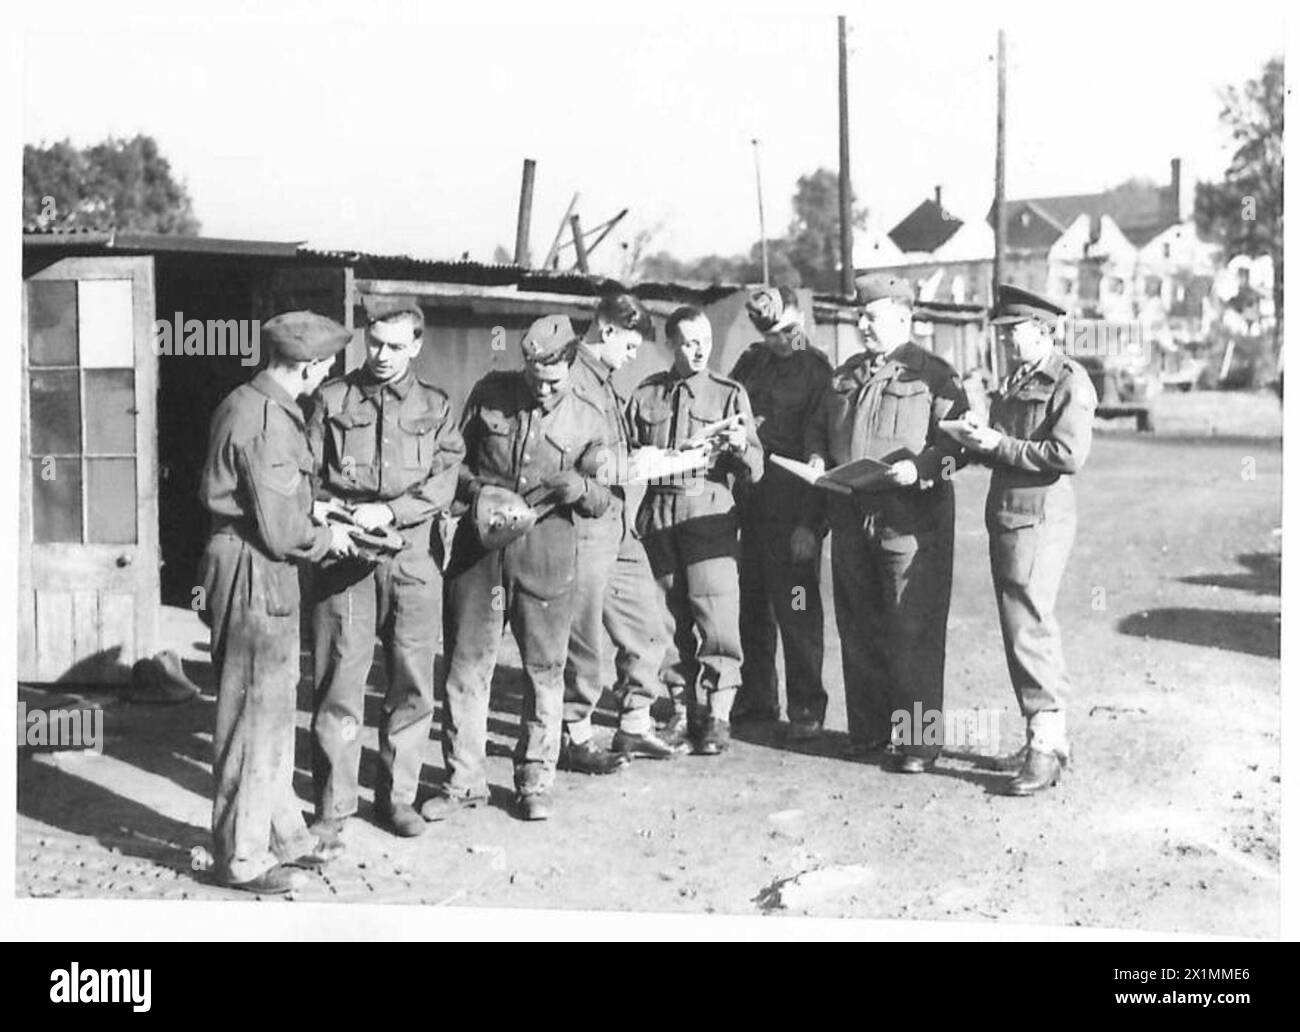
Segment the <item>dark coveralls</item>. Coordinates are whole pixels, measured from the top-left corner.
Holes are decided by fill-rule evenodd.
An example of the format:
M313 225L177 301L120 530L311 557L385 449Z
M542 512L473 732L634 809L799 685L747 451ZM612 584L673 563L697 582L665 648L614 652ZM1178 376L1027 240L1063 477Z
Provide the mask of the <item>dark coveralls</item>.
M373 659L376 630L383 649L386 689L379 729L380 769L376 787L377 804L414 803L431 724L434 698L434 664L442 613L441 538L435 522L453 503L464 446L447 395L409 370L391 385L376 384L363 368L321 386L308 430L320 474L318 496L352 504L387 503L406 545L400 553L373 562L353 557L325 566L318 572L313 617L316 698L313 763L318 818L341 818L356 813L366 683Z
M665 657L663 679L674 698L685 698L689 710L699 712L699 688L708 694L710 716L724 720L730 715L731 693L740 683L739 586L737 564L737 520L730 482L733 477L758 481L763 475L762 449L751 429L749 442L743 454L719 453L708 469L648 484L636 524L673 626L673 641ZM708 369L686 377L671 369L650 376L636 388L629 405L629 424L637 446L679 447L704 426L741 413L753 427L752 410L743 386Z
M852 741L873 746L890 740L892 713L904 709L910 716L917 701L926 712L942 710L947 618L951 593L954 523L953 475L961 446L937 428L938 420L960 417L968 403L954 370L941 359L910 341L875 364L867 353L855 355L836 370L820 411L809 427L808 453L825 459L828 468L862 457L888 462L913 457L920 478L917 484L846 496L827 494L825 501L832 534L831 555L834 600L841 644L849 735ZM902 751L928 758L938 754L941 744L912 741Z
M318 561L329 550L330 531L311 522L313 464L300 406L264 371L223 399L212 417L207 458L200 483L200 501L212 514L212 531L198 570L206 604L202 613L211 630L211 656L218 691L214 747L213 841L217 876L236 883L251 880L280 862L303 855L313 844L292 787L297 683L299 679L299 582L295 561Z
M820 553L810 561L797 563L791 559L790 540L795 527L806 524L816 488L769 461L774 454L802 461L806 458L806 429L832 377L828 359L801 335L789 356L779 356L763 343L755 343L740 357L730 376L746 388L758 423L758 435L767 460L761 481L738 493L741 555L739 574L741 597L740 624L743 649L742 686L736 702L736 711L773 716L780 715L775 658L778 626L784 650L787 715L793 721L823 721L827 702L822 682L824 619L820 593Z
M634 530L635 508L629 505L627 487L612 485L610 506L597 518L578 517L578 563L573 603L573 621L565 670L565 725L588 721L603 692L603 632L607 632L615 647L615 691L621 705L620 726L630 733L643 733L651 727L649 709L660 689L659 673L667 643L664 622L658 615L662 602L643 547ZM587 348L580 345L571 370L570 385L598 404L605 419L607 439L614 443L616 460L604 481L615 481L629 454L631 434L627 422L627 400L619 395L612 378L613 370ZM632 489L635 500L642 492Z
M521 370L489 373L473 388L460 424L467 449L458 495L469 504L480 486L491 484L505 487L532 501L545 477L562 470L576 470L585 477L585 493L574 505L554 508L521 537L500 549L484 550L470 517L460 519L445 576L444 646L448 657L443 745L449 795L486 797L486 740L491 680L506 620L519 644L525 677L520 736L515 755L515 785L522 795L544 792L552 785L560 746L564 698L563 674L571 628L577 542L574 514L597 518L608 508L610 491L596 479L610 458L603 413L583 393L568 388L539 402Z
M991 566L1009 672L1023 715L1029 718L1040 712L1063 711L1068 684L1054 606L1077 526L1073 480L1089 454L1097 397L1086 370L1054 349L1035 369L1017 375L990 400L990 425L1005 434L995 451L981 459L993 469L985 512Z

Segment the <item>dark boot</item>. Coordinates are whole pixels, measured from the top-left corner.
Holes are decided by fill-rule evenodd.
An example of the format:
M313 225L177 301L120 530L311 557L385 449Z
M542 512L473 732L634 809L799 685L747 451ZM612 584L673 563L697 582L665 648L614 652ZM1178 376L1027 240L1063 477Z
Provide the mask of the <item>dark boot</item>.
M1010 796L1026 796L1034 794L1056 785L1059 780L1063 766L1060 754L1029 748L1023 766L1009 784L1007 791Z

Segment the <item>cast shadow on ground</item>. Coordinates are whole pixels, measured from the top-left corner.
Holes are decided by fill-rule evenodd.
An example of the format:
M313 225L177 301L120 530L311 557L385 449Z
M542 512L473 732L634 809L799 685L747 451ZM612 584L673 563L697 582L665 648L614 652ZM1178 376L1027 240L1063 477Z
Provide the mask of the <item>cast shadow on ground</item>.
M180 789L210 802L213 797L211 734L215 723L215 691L210 663L185 660L185 674L202 690L198 698L175 706L123 702L112 690L83 690L65 683L39 688L20 686L20 695L31 710L60 706L92 706L104 710L104 755L171 782ZM144 804L52 763L34 760L30 749L20 752L17 811L23 816L77 835L95 836L106 847L187 873L190 868L190 850L196 846L210 847L210 829L172 819ZM499 736L516 737L522 700L523 674L518 668L501 666L494 672L489 730ZM295 737L294 790L300 799L312 800L311 737L308 727L298 726ZM366 726L375 727L383 710L382 669L378 664L372 671L365 699ZM374 790L379 760L377 749L363 748L359 781L362 788ZM444 777L441 768L426 762L421 774L420 798L433 793ZM311 719L312 685L306 668L298 689L299 714ZM491 804L506 808L514 794L513 785L490 784ZM438 757L441 707L436 704L427 757ZM511 744L489 743L490 755L511 754ZM364 802L361 816L375 817Z
M1187 608L1160 608L1130 614L1119 621L1117 628L1123 634L1143 638L1155 638L1192 645L1216 648L1276 659L1280 656L1280 616L1276 613L1235 610L1218 610Z
M1237 562L1244 567L1246 572L1192 575L1178 578L1180 582L1193 585L1201 585L1248 591L1258 595L1280 595L1281 583L1281 554L1274 552L1242 553L1236 557Z
M818 737L809 741L792 741L789 737L789 725L782 722L754 722L733 730L732 736L735 740L758 746L809 756L831 759L841 763L875 767L884 771L890 771L895 759L882 751L861 759L851 759L840 755L849 741L846 733L823 730ZM946 749L931 776L945 777L977 785L990 794L1003 794L1009 775L992 772L989 768L990 758ZM899 774L894 776L904 778L913 776Z

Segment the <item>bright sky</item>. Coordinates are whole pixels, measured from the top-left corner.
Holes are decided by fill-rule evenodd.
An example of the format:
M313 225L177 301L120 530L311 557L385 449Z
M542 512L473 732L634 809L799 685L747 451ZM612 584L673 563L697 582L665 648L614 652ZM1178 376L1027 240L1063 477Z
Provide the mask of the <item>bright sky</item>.
M593 7L456 5L281 0L185 5L117 0L97 5L25 4L22 130L26 143L70 137L81 145L111 134L152 133L189 187L206 235L288 240L426 256L490 258L497 243L512 249L522 158L538 159L532 250L543 254L574 191L588 227L629 206L627 227L597 252L610 272L619 243L640 227L659 227L653 246L684 256L745 251L757 237L752 138L760 137L769 234L778 235L790 218L789 198L799 173L838 164L835 8L819 14L806 2L772 6L655 3L656 16ZM1051 5L980 5L849 4L852 178L859 199L887 229L942 182L947 206L963 217L981 218L992 195L996 28L1003 23L1009 40L1008 193L1014 196L1095 191L1137 174L1165 181L1170 157L1180 154L1190 175L1206 178L1219 174L1225 161L1216 90L1253 75L1284 44L1281 7L1252 0L1205 8L1134 0L1120 4Z

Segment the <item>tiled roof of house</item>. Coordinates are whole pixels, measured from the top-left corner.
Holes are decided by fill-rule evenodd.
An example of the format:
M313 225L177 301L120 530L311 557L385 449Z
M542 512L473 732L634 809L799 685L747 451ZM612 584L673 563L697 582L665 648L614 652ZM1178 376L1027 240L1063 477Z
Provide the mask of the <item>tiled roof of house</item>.
M1046 247L1081 215L1087 216L1094 227L1103 215L1110 217L1133 244L1140 247L1178 220L1172 188L1136 179L1101 193L1008 200L1008 247ZM1017 217L1027 207L1043 218L1045 223L1033 218L1027 225ZM1052 224L1058 227L1054 236L1049 236Z
M932 198L927 198L914 209L887 234L901 251L931 253L952 237L963 224L962 220L946 210Z

